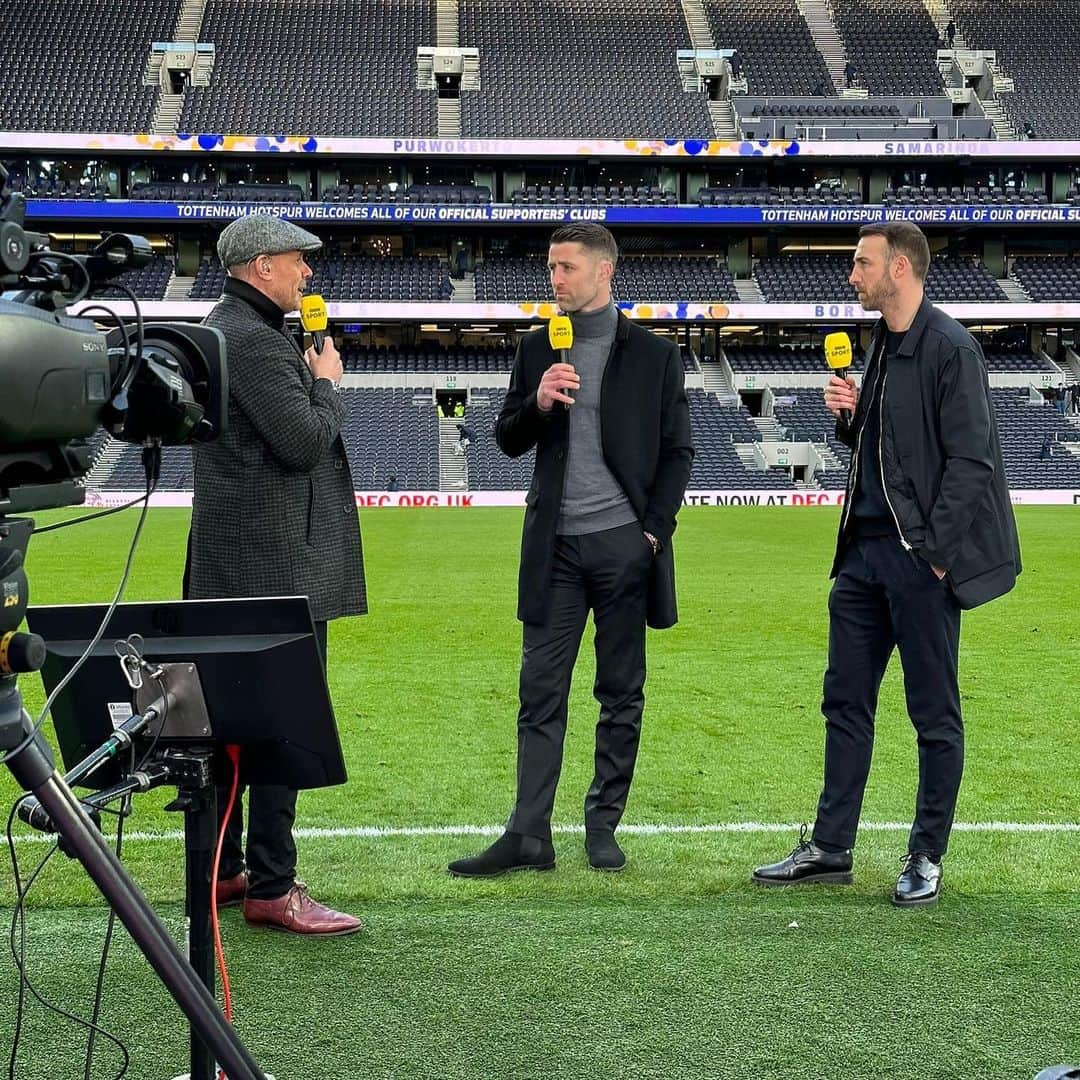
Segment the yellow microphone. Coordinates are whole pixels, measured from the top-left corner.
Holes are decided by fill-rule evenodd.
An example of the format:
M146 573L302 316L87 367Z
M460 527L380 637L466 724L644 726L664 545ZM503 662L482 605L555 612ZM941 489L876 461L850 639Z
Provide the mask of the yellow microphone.
M561 353L567 352L573 345L573 328L570 318L565 315L558 315L551 318L548 324L548 335L549 343L552 349ZM566 363L566 356L560 356L561 361Z
M548 324L548 338L550 347L559 354L560 363L569 363L568 354L573 342L573 327L570 318L565 315L559 315L551 318ZM573 397L569 388L563 388L562 392L571 397ZM564 408L569 408L569 405L564 403Z
M317 353L321 353L323 347L328 320L327 308L321 295L311 294L301 297L300 315L303 328L311 335L313 348Z
M825 355L828 366L837 373L841 379L846 379L852 360L852 346L850 338L846 332L834 332L826 335L824 343ZM845 424L850 424L852 419L850 410L844 409L841 413L841 417Z

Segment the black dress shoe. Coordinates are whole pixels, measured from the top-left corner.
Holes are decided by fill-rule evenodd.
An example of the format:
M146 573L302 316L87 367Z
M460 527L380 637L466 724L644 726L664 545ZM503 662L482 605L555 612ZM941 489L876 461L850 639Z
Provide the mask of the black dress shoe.
M585 845L589 866L596 871L617 872L624 869L627 861L624 853L615 839L613 832L605 830L586 830Z
M852 884L852 854L850 848L839 853L826 852L806 838L807 828L803 825L799 842L787 859L757 868L752 872L752 880L764 886L784 886L807 883L834 884Z
M555 868L555 854L551 841L507 831L486 850L475 856L458 860L449 864L448 869L453 876L481 878L494 877L510 872L525 870L547 871Z
M893 904L900 907L926 906L935 903L939 898L942 880L942 868L940 862L934 862L926 852L915 852L903 857L903 868L896 883L892 899Z

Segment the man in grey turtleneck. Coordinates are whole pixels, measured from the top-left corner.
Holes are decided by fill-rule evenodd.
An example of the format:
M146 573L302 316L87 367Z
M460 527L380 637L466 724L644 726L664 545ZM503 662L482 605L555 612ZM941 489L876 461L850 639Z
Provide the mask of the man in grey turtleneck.
M646 624L661 629L676 622L672 535L690 470L692 451L682 365L677 348L619 315L612 301L610 284L618 254L613 236L599 224L561 226L551 237L548 266L555 299L574 327L571 349L555 354L543 333L531 333L522 340L496 430L499 447L513 457L537 448L523 531L518 614L524 625L518 722L517 798L505 833L482 854L450 863L450 873L465 877L489 877L516 870L552 870L551 814L561 765L571 676L590 608L595 622L596 677L593 694L599 702L594 779L585 797L586 853L592 869L621 871L627 859L613 836L624 811L636 760L644 701Z

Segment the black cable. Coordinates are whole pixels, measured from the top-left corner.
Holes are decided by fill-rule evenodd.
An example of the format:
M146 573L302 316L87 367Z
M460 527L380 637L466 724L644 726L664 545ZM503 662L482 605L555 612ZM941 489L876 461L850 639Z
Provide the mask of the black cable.
M110 401L115 402L118 389L122 386L127 390L130 386L141 358L141 347L133 353L130 333L124 321L114 310L99 302L82 308L77 312L80 318L87 316L89 312L96 311L105 312L113 322L120 333L123 345L124 365L113 385L110 389Z
M106 933L99 966L90 1021L91 1028L88 1036L84 1074L84 1080L91 1080L91 1073L94 1051L97 1035L97 1025L100 1015L103 997L103 990L108 958L116 922L116 911L110 906ZM117 858L121 857L125 815L129 811L132 797L130 793L122 799L117 824L115 851ZM124 1075L127 1067L126 1062L115 1080L120 1080ZM134 750L132 745L132 760L134 756Z
M144 504L132 540L122 578L115 595L93 639L68 673L57 685L47 699L37 720L20 744L0 757L0 766L5 764L19 755L37 737L56 699L91 656L99 643L126 589L140 535L148 514L151 489L148 481Z
M141 494L139 497L119 506L96 512L86 516L73 518L47 526L34 529L32 535L47 533L55 530L96 520L131 508L142 502L147 497Z
M9 939L10 950L19 974L20 982L15 1035L9 1057L8 1070L9 1080L15 1080L18 1046L21 1039L25 997L27 990L44 1008L80 1026L89 1027L114 1044L122 1055L122 1067L114 1080L122 1080L130 1061L130 1055L125 1045L110 1032L67 1011L45 998L25 972L26 939L25 899L42 871L58 849L57 842L51 845L23 886L20 874L12 827L16 810L22 798L13 805L8 819L6 833L12 865L16 896ZM16 948L16 927L20 930L19 948Z
M138 299L130 288L117 282L110 282L108 286L126 295L132 301L136 322L135 360L127 371L121 384L121 389L125 394L129 390L138 367L138 361L143 357L144 337L144 321Z
M19 980L15 1022L15 1030L8 1063L8 1080L13 1080L18 1048L21 1038L25 1001L26 983L24 966L26 946L25 920L20 918L21 932L20 950L15 954L15 945L16 915L21 911L21 906L17 906L14 912L10 933L10 945L19 974ZM13 871L13 879L17 898L21 896L21 884L19 875L17 855L14 844L13 826L18 807L24 800L24 796L15 801L10 811L6 827L6 834ZM56 847L55 844L46 856L50 858Z

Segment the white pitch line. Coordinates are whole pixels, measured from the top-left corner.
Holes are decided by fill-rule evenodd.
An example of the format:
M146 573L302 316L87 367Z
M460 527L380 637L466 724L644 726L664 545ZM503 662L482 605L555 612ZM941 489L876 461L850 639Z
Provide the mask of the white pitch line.
M359 826L330 828L302 827L294 829L294 835L301 839L380 839L399 838L497 836L504 830L502 825L463 825L433 826ZM723 822L696 824L625 824L618 827L622 835L658 836L677 835L798 833L800 826L796 823L760 822ZM1032 822L986 821L953 823L953 831L972 833L1035 834L1080 834L1080 822ZM124 830L124 842L166 842L184 840L182 831L146 832ZM908 832L912 824L901 822L862 822L859 827L864 832ZM52 841L50 836L35 833L15 837L16 843L40 843ZM584 826L554 825L553 832L557 834L584 834Z

